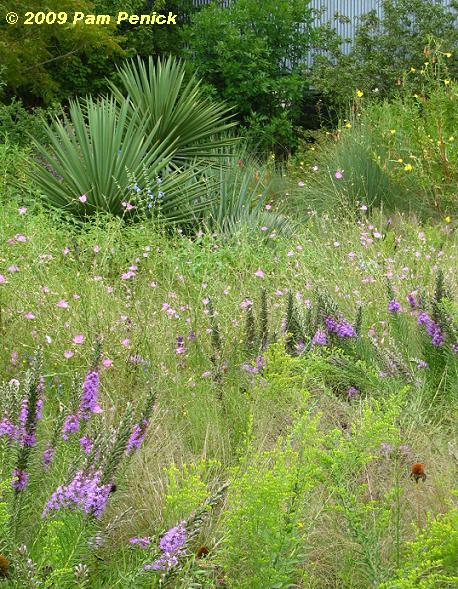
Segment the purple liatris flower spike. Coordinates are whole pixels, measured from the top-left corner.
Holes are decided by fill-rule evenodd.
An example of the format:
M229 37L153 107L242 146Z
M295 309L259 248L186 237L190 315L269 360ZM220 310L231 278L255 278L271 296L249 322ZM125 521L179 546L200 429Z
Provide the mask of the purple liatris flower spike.
M388 306L388 311L392 313L397 313L401 310L401 306L399 302L394 299L393 299L389 301Z
M319 345L325 346L328 342L327 334L324 330L318 329L313 337L311 342L312 346Z
M83 384L83 391L79 411L81 418L85 420L89 419L92 413L100 413L102 410L98 404L99 384L99 373L95 370L87 372L86 378Z
M16 440L17 436L17 428L8 418L4 417L0 422L0 437L4 436L8 437L10 441Z
M140 447L146 435L146 433L149 422L145 418L140 424L136 424L133 429L130 437L127 444L126 452L129 456L132 452Z
M151 543L151 539L148 537L134 537L129 539L129 543L133 545L139 546L140 548L144 548L148 547Z
M70 434L78 431L79 427L79 419L77 415L73 414L67 416L64 422L62 433L63 440L68 440Z
M91 440L89 436L82 436L79 441L82 448L86 454L90 454L91 451L93 446L93 442Z
M50 511L65 508L80 509L89 515L92 515L97 518L101 516L105 508L112 487L111 483L101 485L101 472L97 470L93 472L85 472L81 471L77 472L73 480L67 485L63 485L57 488L47 503L42 515L45 517Z
M407 300L411 308L414 309L417 307L417 304L414 291L412 292L407 295Z
M342 338L349 337L356 337L356 332L353 326L349 322L344 319L337 321L333 318L328 316L324 320L326 327L329 333L333 333Z
M424 325L427 331L431 338L432 345L436 347L440 347L444 342L444 336L439 325L425 312L419 313L417 321L419 325Z
M160 541L160 547L163 554L151 564L144 565L144 570L162 570L167 571L178 564L178 558L183 552L187 537L185 525L184 521L178 525L168 530L162 537Z
M15 491L20 491L24 490L28 483L29 475L25 471L15 468L12 474L13 475L12 486Z
M45 466L46 467L50 467L48 466L52 463L53 457L54 459L55 450L53 447L49 447L43 452L42 459Z

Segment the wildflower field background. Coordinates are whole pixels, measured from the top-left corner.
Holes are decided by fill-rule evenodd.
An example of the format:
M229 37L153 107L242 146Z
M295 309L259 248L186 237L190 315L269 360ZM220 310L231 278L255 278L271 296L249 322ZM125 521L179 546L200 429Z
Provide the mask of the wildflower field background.
M458 85L453 74L456 46L426 37L420 63L405 69L398 89L380 97L361 85L348 89L349 108L317 130L294 131L296 146L291 152L252 144L261 122L253 120L246 140L230 107L255 98L242 84L236 102L223 103L208 87L212 79L189 74L188 65L171 57L125 61L104 95L65 101L48 120L42 111L3 119L0 161L0 588L352 589L446 589L458 587L458 335L457 231ZM216 7L200 12L194 32L210 26Z

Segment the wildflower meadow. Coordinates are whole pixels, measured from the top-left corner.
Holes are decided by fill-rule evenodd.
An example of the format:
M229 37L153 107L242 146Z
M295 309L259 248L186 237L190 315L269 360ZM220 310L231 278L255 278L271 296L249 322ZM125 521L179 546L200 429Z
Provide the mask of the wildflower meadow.
M182 55L174 55L177 31L164 32L155 50L126 28L136 55L118 54L117 69L103 88L95 83L95 61L82 93L70 91L76 63L57 64L59 85L39 68L51 100L18 76L11 61L0 74L0 342L0 589L290 589L458 589L458 418L457 145L458 82L455 78L453 38L425 35L422 55L407 70L402 56L402 77L394 90L386 71L386 92L372 92L370 82L346 88L341 112L323 88L316 104L326 101L333 116L313 128L301 121L298 95L306 74L293 62L290 83L270 71L269 101L281 91L286 106L272 108L224 63L224 86L217 81L222 55L206 55L198 35L224 25L227 48L247 17L260 19L264 33L253 47L255 62L270 55L263 43L290 30L300 3L286 1L280 29L248 0L235 7L205 6L183 24ZM107 30L99 38L101 53L124 39ZM324 78L331 65L318 60L313 75ZM64 33L90 43L96 42L82 30ZM313 40L322 38L310 23ZM246 42L259 38L249 29ZM342 55L335 68L346 67ZM258 136L269 123L268 135Z

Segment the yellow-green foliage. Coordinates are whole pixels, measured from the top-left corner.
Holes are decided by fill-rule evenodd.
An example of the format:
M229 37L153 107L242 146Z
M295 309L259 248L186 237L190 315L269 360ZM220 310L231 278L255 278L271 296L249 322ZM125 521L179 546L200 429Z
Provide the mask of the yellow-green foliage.
M405 556L405 563L399 572L396 579L380 585L380 589L447 589L458 586L458 511L455 507L448 513L434 519L430 517L425 528L419 532L415 541L408 543Z

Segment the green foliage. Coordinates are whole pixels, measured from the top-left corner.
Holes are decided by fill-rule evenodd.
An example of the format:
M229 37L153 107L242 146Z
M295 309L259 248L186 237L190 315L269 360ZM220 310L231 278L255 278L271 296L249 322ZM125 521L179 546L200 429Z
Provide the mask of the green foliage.
M30 168L29 175L42 192L46 203L80 219L97 212L107 212L120 216L132 217L150 214L157 209L147 208L148 202L159 203L162 217L171 223L192 221L204 204L195 200L200 188L199 183L193 182L184 193L183 189L196 175L192 169L180 174L166 171L174 152L174 142L165 137L159 142L156 136L160 121L149 131L145 130L148 122L137 116L128 117L128 102L124 103L118 108L113 98L94 100L89 97L83 107L79 102L71 103L69 119L57 120L46 128L51 147L44 147L35 141L35 146L47 167L37 162ZM132 188L136 183L144 185L143 193ZM161 196L156 180L162 175Z
M419 531L414 541L407 543L404 558L404 563L394 579L382 584L379 589L444 589L456 586L458 582L458 511L455 507L448 513L435 518L429 517L425 529Z
M233 154L229 154L222 158L219 167L212 166L205 171L204 178L212 204L203 215L202 222L209 230L229 238L241 234L246 234L257 240L269 237L273 235L286 234L291 231L293 224L284 214L282 205L277 205L275 211L265 209L274 194L274 188L278 175L270 170L268 166L258 163L246 149L241 151L235 150Z
M116 24L86 26L80 23L74 26L56 25L23 25L25 11L36 13L44 10L43 4L37 0L32 0L21 12L21 22L13 26L9 25L3 17L0 23L0 63L6 67L7 92L11 95L15 94L27 98L27 103L36 104L37 99L49 103L56 98L66 97L69 90L72 94L87 90L87 77L93 73L86 70L79 79L75 79L72 87L64 90L60 87L67 83L60 75L64 68L57 67L60 61L71 69L76 59L82 65L89 55L106 55L107 61L114 56L123 53L119 41L114 35ZM95 3L90 0L79 1L73 0L51 0L47 3L45 12L67 13L71 19L75 12L94 14ZM16 2L7 0L2 4L3 14L19 9ZM100 71L100 78L107 73Z
M146 133L151 135L151 139L169 150L173 147L171 162L180 167L196 158L211 158L217 155L217 148L225 147L237 141L223 135L236 124L230 120L230 109L223 104L211 102L204 97L200 89L200 83L195 76L185 83L185 67L181 62L171 57L166 60L159 59L156 64L150 56L147 65L139 59L136 64L133 60L122 67L118 73L119 83L110 85L113 93L120 105L129 104L129 118L142 120ZM123 92L127 93L126 99Z
M457 70L457 51L458 35L456 27L458 4L453 0L447 8L444 3L427 0L382 0L383 15L380 19L374 10L363 16L357 26L356 37L352 49L348 55L336 54L331 58L320 56L316 58L312 77L314 85L334 107L344 111L353 100L355 88L359 88L375 99L396 96L406 72L411 69L420 71L428 55L426 47L433 36L439 40L444 52L450 53L450 66L455 74ZM416 73L417 82L421 82L421 76Z
M302 102L307 86L303 61L311 44L318 38L312 27L312 11L308 3L301 0L269 0L261 3L254 0L239 0L222 9L217 3L213 3L193 16L191 25L186 34L189 45L189 53L200 74L216 95L234 105L252 141L262 150L272 150L281 155L289 153L296 143L294 128L299 124ZM303 28L298 27L298 23L303 23Z
M248 452L234 472L234 480L229 491L228 508L224 516L225 533L223 539L222 563L230 586L251 589L261 589L266 587L287 588L294 584L298 577L296 566L303 558L302 537L304 523L302 519L304 503L315 487L320 469L313 461L316 457L319 440L316 429L316 422L307 415L299 419L291 439L284 442L280 441L273 451L260 454ZM295 446L295 442L299 445L299 450Z
M456 210L455 188L457 180L458 142L455 136L457 121L457 83L450 79L447 56L436 46L431 46L429 58L420 71L421 84L417 84L406 71L406 81L396 98L379 102L355 95L357 86L353 86L354 113L350 121L343 121L334 137L334 141L320 141L317 149L306 156L311 166L317 166L316 173L305 176L303 188L295 190L296 202L316 210L351 210L355 213L358 206L382 208L387 211L414 212L424 218L432 214L454 214ZM342 172L342 178L335 178L336 171Z

